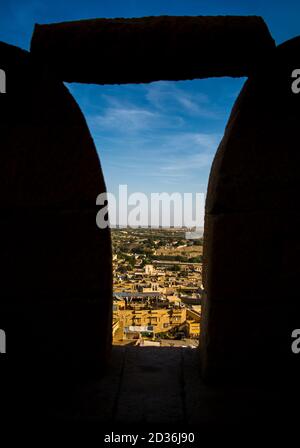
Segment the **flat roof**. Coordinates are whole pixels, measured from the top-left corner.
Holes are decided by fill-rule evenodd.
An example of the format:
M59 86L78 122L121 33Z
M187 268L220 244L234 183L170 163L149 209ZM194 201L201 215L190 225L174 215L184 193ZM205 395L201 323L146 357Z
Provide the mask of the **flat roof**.
M116 297L124 298L125 297L134 298L134 297L138 298L153 297L159 297L163 298L163 296L161 293L155 292L136 293L124 292L119 292L117 293L113 293L113 296Z

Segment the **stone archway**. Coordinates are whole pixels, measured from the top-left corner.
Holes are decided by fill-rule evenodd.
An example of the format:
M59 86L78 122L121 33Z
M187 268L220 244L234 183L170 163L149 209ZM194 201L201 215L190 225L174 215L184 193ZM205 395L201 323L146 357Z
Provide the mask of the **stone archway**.
M263 363L274 367L278 357L289 358L287 348L294 312L299 310L294 291L297 279L298 215L295 206L298 189L298 160L297 143L298 97L290 92L290 73L294 67L298 39L275 49L274 42L261 18L167 18L91 21L36 27L31 54L1 43L1 64L7 75L7 93L1 105L2 153L0 197L3 205L2 234L3 298L1 304L8 328L30 329L29 341L38 352L71 366L89 362L101 364L110 346L111 324L111 254L109 233L97 234L95 223L95 197L106 189L92 140L81 112L63 85L63 80L98 83L147 82L158 79L182 79L212 76L250 76L235 106L212 168L206 211L205 250L206 264L205 284L207 292L203 316L202 348L203 372L207 378L223 378L223 374L243 377ZM271 334L277 336L273 347L267 353L263 343ZM201 46L202 62L195 65L195 57ZM20 233L20 213L27 218ZM287 294L283 316L280 300ZM16 343L19 353L24 352L24 345ZM106 56L97 60L97 48ZM278 250L273 247L277 237Z

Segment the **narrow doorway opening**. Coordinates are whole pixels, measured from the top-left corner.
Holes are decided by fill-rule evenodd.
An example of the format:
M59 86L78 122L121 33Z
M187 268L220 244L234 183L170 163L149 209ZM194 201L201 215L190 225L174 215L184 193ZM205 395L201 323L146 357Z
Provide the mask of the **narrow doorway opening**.
M69 84L68 87L78 102L85 116L98 151L107 187L112 241L113 265L113 311L112 334L113 345L123 345L198 348L201 328L201 305L204 288L202 281L203 253L203 226L205 197L211 164L224 131L233 104L244 82L243 78L218 78L212 79L174 82L162 81L146 84L110 85L100 86ZM154 208L152 195L159 196L160 204ZM188 207L190 207L190 220L186 220ZM187 194L192 202L186 203Z

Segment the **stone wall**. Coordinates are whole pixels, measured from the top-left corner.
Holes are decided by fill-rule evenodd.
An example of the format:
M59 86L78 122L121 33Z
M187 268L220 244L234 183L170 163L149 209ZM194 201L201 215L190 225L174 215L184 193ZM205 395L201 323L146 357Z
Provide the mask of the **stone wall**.
M300 96L292 93L291 86L292 82L291 73L297 67L300 42L298 37L278 47L275 54L265 62L255 76L249 78L235 104L211 169L206 206L204 250L204 279L206 294L202 316L201 341L203 372L207 378L223 378L266 377L270 379L283 374L289 375L296 374L300 361L291 351L291 331L299 327L300 309L298 288L300 235L299 230L299 175L300 153L298 130L300 115Z
M0 43L0 64L7 77L7 93L0 96L0 135L1 141L0 164L0 199L1 209L0 220L1 274L0 327L7 332L7 355L11 363L17 362L18 368L13 370L18 373L27 371L29 376L43 378L41 371L50 376L91 376L102 369L110 349L111 341L111 309L112 305L111 254L110 236L108 230L101 230L96 227L96 196L106 189L99 161L94 144L81 111L62 82L54 80L44 67L34 63L30 54L15 47Z
M31 53L51 67L57 78L65 81L101 84L150 82L160 80L179 80L223 76L249 76L270 51L275 48L274 42L262 18L254 16L217 16L213 17L205 16L188 17L161 16L127 19L99 19L44 25L36 25L31 44Z

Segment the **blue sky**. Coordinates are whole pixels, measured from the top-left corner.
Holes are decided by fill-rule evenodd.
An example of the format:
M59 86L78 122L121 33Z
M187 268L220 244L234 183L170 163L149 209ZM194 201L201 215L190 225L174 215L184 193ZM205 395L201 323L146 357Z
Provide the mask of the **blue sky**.
M141 85L101 86L69 84L68 87L77 100L85 115L99 153L107 185L109 191L116 192L119 184L128 184L129 191L156 192L205 192L211 163L224 130L232 106L244 82L244 79L221 78L214 79L174 82L161 82ZM29 49L30 41L34 23L47 23L98 17L135 17L166 14L171 15L260 15L265 19L277 44L300 34L300 2L288 0L284 2L275 0L258 1L170 0L113 0L57 1L45 2L37 0L8 0L0 3L0 40Z
M109 191L115 192L118 184L128 184L128 192L139 191L146 193L168 191L166 192L205 192L208 174L214 154L221 138L230 108L243 81L228 79L224 85L224 80L210 79L180 82L161 82L139 85L117 86L92 86L68 85L71 91L77 99L85 113L90 129L99 152Z

